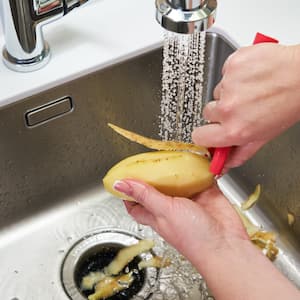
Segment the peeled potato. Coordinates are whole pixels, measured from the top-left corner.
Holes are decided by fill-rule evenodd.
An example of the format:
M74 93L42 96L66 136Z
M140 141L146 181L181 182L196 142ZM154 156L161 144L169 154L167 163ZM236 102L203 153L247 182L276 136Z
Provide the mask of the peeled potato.
M185 197L189 198L198 193L203 191L208 188L213 184L214 178L213 174L209 170L209 160L205 157L191 152L173 151L155 151L135 155L122 160L109 170L103 180L104 188L114 195L122 199L133 200L123 194L118 192L113 189L113 184L118 180L131 178L141 180L154 187L161 192L170 196Z

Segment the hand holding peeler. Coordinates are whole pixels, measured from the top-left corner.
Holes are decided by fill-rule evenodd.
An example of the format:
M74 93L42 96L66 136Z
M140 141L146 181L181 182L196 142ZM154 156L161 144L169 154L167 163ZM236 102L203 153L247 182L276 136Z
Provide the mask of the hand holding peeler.
M212 158L210 166L210 172L217 176L221 175L227 158L231 151L232 147L218 147L216 148L211 148L210 151L212 154ZM278 43L279 41L275 39L260 33L257 33L253 42L254 46L255 44L264 43Z

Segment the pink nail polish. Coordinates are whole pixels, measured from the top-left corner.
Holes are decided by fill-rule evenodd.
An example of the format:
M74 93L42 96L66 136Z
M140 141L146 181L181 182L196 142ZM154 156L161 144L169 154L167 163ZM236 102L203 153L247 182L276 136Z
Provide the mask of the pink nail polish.
M118 180L114 183L113 187L115 190L129 196L133 195L132 194L132 188L127 182L119 180Z

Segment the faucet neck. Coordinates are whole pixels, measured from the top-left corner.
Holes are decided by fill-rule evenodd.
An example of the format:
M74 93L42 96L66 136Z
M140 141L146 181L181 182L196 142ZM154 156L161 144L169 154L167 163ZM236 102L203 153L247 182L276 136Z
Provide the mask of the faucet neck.
M32 71L40 68L48 62L50 53L48 45L44 40L41 28L43 25L60 17L63 16L64 12L63 0L46 1L26 0L2 0L2 8L1 12L5 41L5 48L3 52L4 63L11 69L18 71L25 72Z
M50 55L49 47L43 38L42 26L48 23L56 20L66 14L73 9L87 2L87 0L0 0L2 6L0 12L2 18L5 41L5 47L3 51L3 55L4 63L11 69L22 72L34 71L44 66L49 61Z

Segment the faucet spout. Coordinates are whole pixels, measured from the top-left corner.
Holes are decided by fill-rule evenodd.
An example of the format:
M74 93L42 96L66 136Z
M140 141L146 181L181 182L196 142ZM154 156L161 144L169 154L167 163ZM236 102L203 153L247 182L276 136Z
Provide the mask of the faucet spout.
M163 28L167 29L166 30L178 33L189 34L195 32L204 31L213 25L215 19L217 4L217 0L156 0L156 18Z
M5 39L5 46L3 52L3 60L7 67L15 71L28 72L39 69L49 62L50 56L50 50L48 45L43 36L42 27L47 24L58 19L70 11L74 8L84 4L88 0L1 0L1 8L0 13L2 18L3 28Z

